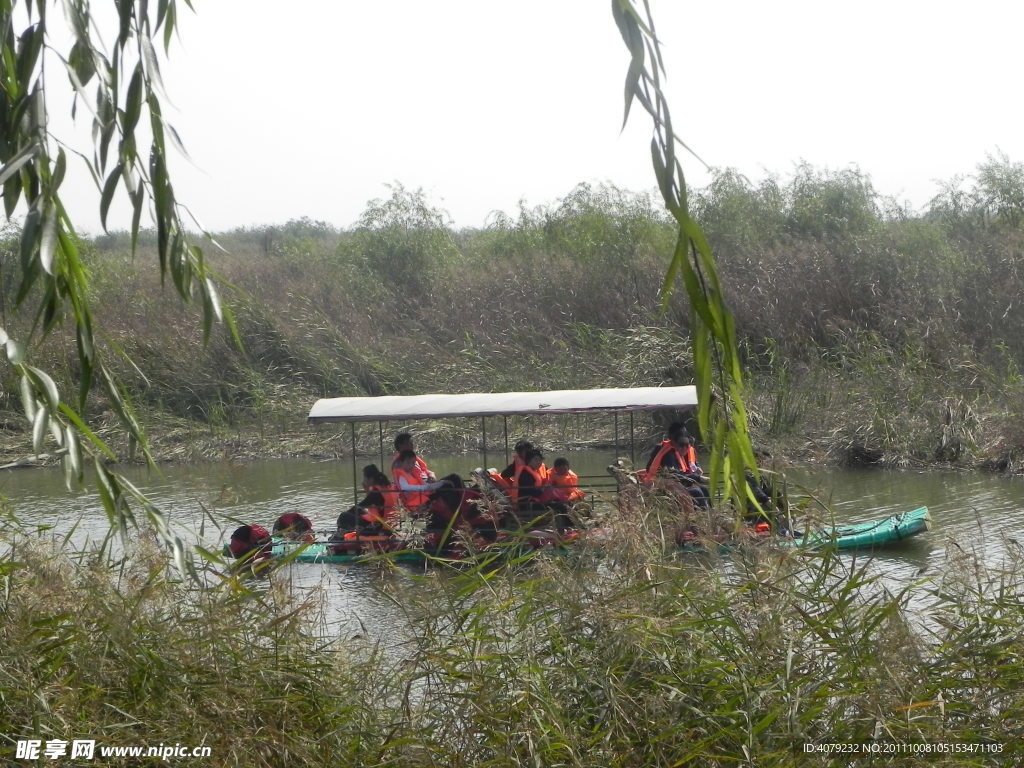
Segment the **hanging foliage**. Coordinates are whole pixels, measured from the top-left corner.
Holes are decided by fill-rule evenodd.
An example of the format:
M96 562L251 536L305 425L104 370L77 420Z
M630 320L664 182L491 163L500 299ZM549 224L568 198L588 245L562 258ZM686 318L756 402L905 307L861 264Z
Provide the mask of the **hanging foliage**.
M654 171L665 206L679 227L675 247L661 290L665 303L681 278L689 300L692 342L698 397L698 426L711 451L710 474L712 488L722 488L723 497L733 498L739 510L754 501L745 478L747 470L757 472L748 432L748 421L744 403L744 382L733 317L725 301L710 247L699 225L690 215L685 178L676 148L690 149L677 137L662 86L665 68L648 0L643 1L643 13L633 0L612 0L612 12L631 57L625 84L625 123L633 103L638 102L653 120L654 133L651 144Z

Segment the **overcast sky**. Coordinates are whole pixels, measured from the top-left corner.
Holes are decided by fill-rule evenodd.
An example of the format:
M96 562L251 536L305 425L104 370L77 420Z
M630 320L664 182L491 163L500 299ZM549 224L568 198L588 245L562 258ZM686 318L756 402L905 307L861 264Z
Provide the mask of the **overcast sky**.
M636 191L654 188L649 152L650 121L638 108L621 131L626 53L606 0L222 0L194 0L195 14L181 5L180 36L164 69L171 104L164 109L192 156L171 165L178 195L211 231L279 223L305 216L345 228L356 221L370 199L388 196L390 182L424 190L432 202L450 212L456 226L481 226L495 209L514 213L521 199L531 206L554 202L581 182L608 182ZM785 179L799 160L830 171L856 166L870 175L879 191L921 207L938 191L940 182L971 173L990 154L1002 151L1018 162L1024 160L1024 111L1018 89L1024 5L1016 0L823 2L819 0L651 0L668 72L668 97L679 136L711 166L736 168L756 181L773 172ZM66 201L81 230L98 232L98 198L86 173L77 185L65 184ZM687 156L683 163L690 185L702 186L708 178L700 162ZM116 212L111 228L126 228L128 216Z

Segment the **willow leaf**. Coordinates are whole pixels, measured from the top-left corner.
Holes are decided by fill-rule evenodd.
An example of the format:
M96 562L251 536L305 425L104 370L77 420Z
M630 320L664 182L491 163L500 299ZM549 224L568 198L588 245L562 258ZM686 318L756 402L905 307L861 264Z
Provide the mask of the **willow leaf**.
M12 157L0 169L0 184L5 184L7 180L17 174L23 166L34 158L40 152L40 146L37 142L33 142L22 149Z

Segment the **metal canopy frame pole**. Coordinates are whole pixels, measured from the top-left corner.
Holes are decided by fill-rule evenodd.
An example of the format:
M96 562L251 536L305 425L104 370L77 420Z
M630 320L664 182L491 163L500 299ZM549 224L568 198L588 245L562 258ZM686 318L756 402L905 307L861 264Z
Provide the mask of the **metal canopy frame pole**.
M634 424L634 412L630 411L630 456L632 468L636 469L635 441Z
M486 424L486 417L481 417L482 454L483 461L482 466L486 471L487 465L487 447Z
M385 469L384 454L384 449L383 422L378 421L379 443L380 471L390 475L390 468Z
M356 422L351 422L351 461L353 481L353 504L358 503L358 492L356 450Z
M506 466L510 461L509 441L508 428L508 416L503 416L504 441L505 445L505 458Z
M619 437L619 424L618 413L616 412L613 417L614 429L614 458L617 459L618 457Z

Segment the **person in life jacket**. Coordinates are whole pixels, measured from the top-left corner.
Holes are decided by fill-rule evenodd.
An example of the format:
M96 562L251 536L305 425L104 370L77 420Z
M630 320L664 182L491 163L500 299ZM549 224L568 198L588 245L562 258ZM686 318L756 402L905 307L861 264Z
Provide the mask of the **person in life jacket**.
M533 443L524 439L520 439L514 446L514 450L515 454L511 463L498 475L491 473L491 476L499 486L508 489L512 488L515 484L514 480L521 467L525 464L527 454L536 449ZM544 478L548 470L542 461L539 470Z
M564 458L558 458L554 463L552 469L548 471L546 481L550 489L549 494L549 500L566 504L570 504L583 499L586 495L578 488L578 476L571 468L568 460Z
M710 505L709 495L705 485L708 481L695 462L695 450L690 437L682 424L674 421L668 428L666 438L652 451L645 470L638 473L642 481L652 484L659 475L666 476L692 497L698 506L706 508Z
M398 521L398 494L389 478L377 468L374 463L363 467L362 487L368 495L374 492L379 493L384 503L379 507L378 511L386 523L393 524ZM364 507L371 506L378 507L376 496L370 505L369 496L357 504Z
M384 513L385 500L383 494L378 491L371 491L357 504L339 514L336 525L337 529L336 533L332 535L332 541L340 537L345 539L362 536L381 536L392 535L393 531Z
M273 535L303 541L314 541L312 522L305 516L296 512L289 512L281 515L275 522L273 526Z
M236 559L250 558L254 560L269 557L271 549L271 536L266 529L258 525L246 525L238 528L232 533L228 547L231 555Z
M411 451L415 452L415 446L411 434L407 432L398 433L394 441L394 447L395 451L393 455L391 469L393 475L400 456L404 451ZM435 475L429 468L421 456L417 454L416 459L415 473L421 476L420 478L423 483L438 481Z
M451 474L442 479L442 486L431 494L424 509L427 519L425 534L429 548L440 551L448 545L454 532L461 530L471 534L481 545L494 542L497 536L497 527L494 521L485 511L485 497L480 491L466 487L462 478L457 474Z
M532 449L527 453L523 464L518 468L510 494L513 499L513 521L518 526L526 525L541 526L553 523L560 530L573 527L566 505L551 498L551 489L547 484L547 472L544 467L543 454L538 449Z
M427 501L430 493L441 487L441 481L430 482L418 468L417 461L417 456L413 450L405 450L399 454L393 467L394 483L393 488L397 493L399 502L408 509L415 511L424 505Z

